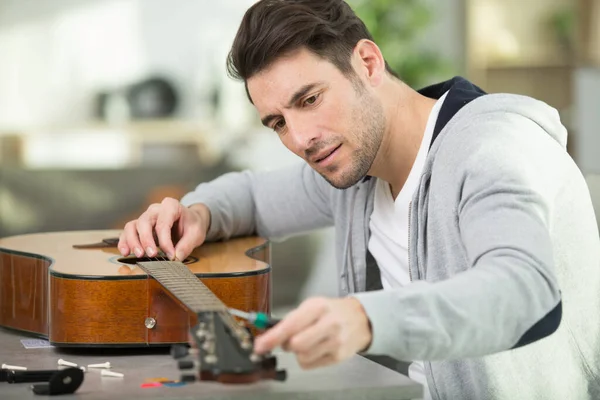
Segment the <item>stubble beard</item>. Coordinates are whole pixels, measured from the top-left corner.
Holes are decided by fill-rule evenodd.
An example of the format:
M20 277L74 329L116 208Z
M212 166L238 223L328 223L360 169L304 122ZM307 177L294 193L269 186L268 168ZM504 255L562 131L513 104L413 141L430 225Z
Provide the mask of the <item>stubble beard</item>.
M357 127L351 131L351 136L358 145L358 146L351 155L351 159L344 165L335 165L325 173L320 173L329 184L338 189L346 189L353 186L364 178L370 169L375 159L381 144L385 127L385 117L381 103L361 90L358 99L357 105L353 111L354 117L351 126ZM339 168L346 168L338 173ZM333 178L336 173L338 172L337 177Z

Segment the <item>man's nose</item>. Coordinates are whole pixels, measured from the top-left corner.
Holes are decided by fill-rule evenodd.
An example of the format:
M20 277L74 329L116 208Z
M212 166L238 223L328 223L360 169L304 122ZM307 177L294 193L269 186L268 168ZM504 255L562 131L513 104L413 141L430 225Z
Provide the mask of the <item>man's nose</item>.
M296 148L303 151L312 146L314 142L318 139L318 134L313 123L307 118L297 118L292 121L288 120L288 131Z

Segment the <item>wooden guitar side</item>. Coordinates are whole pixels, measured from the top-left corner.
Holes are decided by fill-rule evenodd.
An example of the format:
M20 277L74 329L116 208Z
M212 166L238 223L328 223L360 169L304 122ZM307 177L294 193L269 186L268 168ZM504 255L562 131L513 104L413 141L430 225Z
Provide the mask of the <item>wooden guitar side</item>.
M16 236L0 239L0 326L30 333L47 339L57 347L77 346L130 347L187 343L190 326L194 324L196 317L165 291L160 284L135 265L135 260L124 259L115 247L87 249L74 249L73 245L99 242L107 238L118 237L120 231L99 231L58 232ZM194 250L185 264L227 306L248 311L270 312L271 297L270 250L268 240L256 237L246 237L223 242L207 243Z

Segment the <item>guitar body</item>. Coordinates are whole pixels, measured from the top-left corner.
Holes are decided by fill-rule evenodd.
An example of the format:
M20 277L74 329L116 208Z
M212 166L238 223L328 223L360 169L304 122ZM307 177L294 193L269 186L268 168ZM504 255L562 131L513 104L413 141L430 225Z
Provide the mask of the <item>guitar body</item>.
M114 347L169 346L176 343L188 343L190 329L197 322L197 316L167 292L155 279L144 272L135 262L150 260L121 256L114 243L102 243L105 239L118 238L120 231L114 230L55 232L14 236L0 239L0 326L29 333L47 339L55 347ZM227 306L246 311L261 311L270 314L271 288L270 248L267 240L257 237L244 237L222 242L206 243L196 249L183 263ZM100 243L100 246L79 248L73 246Z

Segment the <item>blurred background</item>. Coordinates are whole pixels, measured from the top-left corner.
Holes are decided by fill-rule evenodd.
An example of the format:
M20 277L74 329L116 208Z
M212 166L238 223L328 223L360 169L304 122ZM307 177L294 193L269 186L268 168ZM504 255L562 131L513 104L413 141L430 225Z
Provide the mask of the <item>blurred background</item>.
M199 184L224 173L248 168L260 171L301 161L281 145L277 136L262 126L247 99L242 84L227 78L224 61L243 14L254 0L47 0L0 0L0 237L33 232L117 228L139 215L151 204L169 196L179 198ZM388 61L414 89L461 74L489 92L509 92L533 96L557 108L569 132L568 150L585 175L600 215L600 0L348 0L372 31ZM274 311L287 309L312 294L335 295L337 290L332 230L322 230L273 245Z

